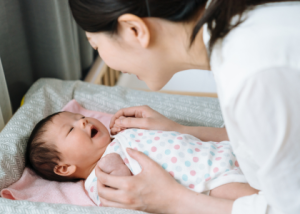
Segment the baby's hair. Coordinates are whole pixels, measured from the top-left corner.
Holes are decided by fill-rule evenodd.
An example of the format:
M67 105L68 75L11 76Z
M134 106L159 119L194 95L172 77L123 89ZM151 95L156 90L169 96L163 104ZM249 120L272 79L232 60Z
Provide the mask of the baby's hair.
M63 182L70 181L77 181L77 179L74 179L67 176L63 176L57 175L54 171L55 167L61 159L61 155L54 144L50 142L45 140L44 135L47 130L47 125L51 122L54 117L58 115L63 112L58 112L48 116L37 123L30 136L27 145L25 156L25 160L26 166L34 171L38 175L47 180Z

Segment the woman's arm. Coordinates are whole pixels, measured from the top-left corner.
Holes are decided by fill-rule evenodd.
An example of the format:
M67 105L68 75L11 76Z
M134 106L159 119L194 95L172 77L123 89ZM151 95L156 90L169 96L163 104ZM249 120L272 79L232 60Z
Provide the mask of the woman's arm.
M194 192L176 182L172 176L155 162L141 152L130 149L127 149L128 154L133 158L138 161L142 168L142 172L135 176L115 176L109 175L101 171L99 167L96 168L96 174L98 178L98 195L103 206L140 210L153 213L165 213L180 214L185 213L196 214L230 214L233 206L233 201L229 200L215 198ZM114 188L104 187L106 185Z
M247 172L249 182L261 190L260 194L241 198L234 203L233 210L233 214L246 213L244 214L261 213L275 214L282 213L289 214L296 213L300 213L300 173L299 169L300 163L300 133L299 129L300 113L299 109L300 99L300 69L295 69L287 67L275 67L259 71L247 78L243 84L238 83L234 89L237 93L230 96L227 94L223 93L228 99L223 100L224 111L223 112L225 118L228 118L227 123L231 128L231 134L236 140L232 142L237 150L235 153L238 159L242 171Z
M229 141L229 140L225 126L224 128L202 127L198 127L186 126L182 126L177 132L189 134L194 136L199 139L203 141L213 141L217 142L224 141Z
M111 133L115 134L123 129L128 128L136 128L152 130L175 131L192 135L198 138L203 141L214 141L218 142L228 140L228 136L225 128L202 127L198 127L184 126L177 123L167 118L161 114L152 109L148 106L138 106L136 107L131 107L122 109L117 112L112 118L110 123Z

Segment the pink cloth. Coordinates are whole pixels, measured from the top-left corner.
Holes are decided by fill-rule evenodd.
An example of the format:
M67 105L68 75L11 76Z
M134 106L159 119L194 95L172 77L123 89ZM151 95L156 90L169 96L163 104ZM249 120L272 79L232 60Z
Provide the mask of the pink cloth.
M31 169L25 168L22 176L17 182L6 188L1 191L1 197L14 200L26 200L36 202L59 203L72 204L76 205L89 206L96 206L88 196L84 188L84 181L79 181L75 183L71 182L58 182L45 180L35 174ZM63 109L63 111L67 111L75 113L79 113L87 117L92 117L97 119L105 125L109 129L109 125L111 118L113 115L95 111L91 111L84 108L80 105L74 100L71 100Z
M101 112L88 110L84 108L79 104L78 104L76 100L72 100L61 110L75 113L79 113L86 117L90 117L98 119L99 121L105 125L105 126L109 131L110 133L110 129L109 127L110 121L113 115Z

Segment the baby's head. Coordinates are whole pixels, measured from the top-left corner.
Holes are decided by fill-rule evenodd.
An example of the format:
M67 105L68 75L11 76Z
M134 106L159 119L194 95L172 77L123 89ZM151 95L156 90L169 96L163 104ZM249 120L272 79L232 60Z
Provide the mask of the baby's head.
M69 112L59 112L49 116L42 120L36 125L29 138L26 153L26 165L33 170L39 175L45 179L56 181L75 181L81 179L86 179L96 165L98 161L102 156L111 140L108 130L103 124L96 119L92 118L87 118L80 114L76 114Z

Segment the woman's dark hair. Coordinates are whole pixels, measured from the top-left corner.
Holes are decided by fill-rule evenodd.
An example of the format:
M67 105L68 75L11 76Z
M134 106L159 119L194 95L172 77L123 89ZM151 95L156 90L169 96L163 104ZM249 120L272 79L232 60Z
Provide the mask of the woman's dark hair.
M44 135L47 130L47 126L52 120L56 116L62 112L57 112L43 119L37 123L32 132L29 138L25 154L25 162L26 166L34 171L38 175L47 180L64 182L65 181L77 181L69 177L60 176L55 173L54 169L60 159L60 152L56 149L55 145L50 142L45 140Z
M198 13L201 8L204 8L208 0L69 0L69 4L73 15L79 26L84 30L88 32L108 32L113 33L117 31L118 17L124 14L129 13L141 17L150 17L162 18L170 21L179 22L188 21ZM233 28L237 26L243 21L241 17L244 12L251 9L255 6L267 3L277 2L294 1L292 0L211 0L211 2L201 18L196 25L191 36L191 45L203 25L207 22L211 36L209 44L210 51L216 42L216 41L225 37ZM237 22L233 24L231 22L232 18L237 15L239 18Z

